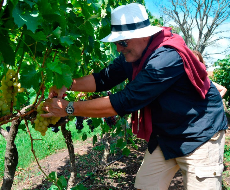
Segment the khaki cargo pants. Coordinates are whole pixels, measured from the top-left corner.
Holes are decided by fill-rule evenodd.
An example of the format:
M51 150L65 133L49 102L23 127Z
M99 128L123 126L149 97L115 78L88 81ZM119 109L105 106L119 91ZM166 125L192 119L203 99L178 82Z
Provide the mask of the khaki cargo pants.
M169 160L165 160L162 152L159 146L154 151L151 155L147 150L143 162L137 174L135 184L135 188L143 190L168 190L171 180L180 167L182 171L184 188L187 190L222 190L222 174L224 166L223 165L223 158L225 139L225 131L223 130L217 133L207 142L201 146L192 153L188 155Z

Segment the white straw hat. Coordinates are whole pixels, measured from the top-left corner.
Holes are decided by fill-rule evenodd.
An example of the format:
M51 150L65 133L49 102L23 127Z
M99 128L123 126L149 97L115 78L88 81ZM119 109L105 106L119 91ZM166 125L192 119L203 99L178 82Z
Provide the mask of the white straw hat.
M156 33L162 30L162 28L160 27L155 26L151 26L148 18L148 15L144 6L140 4L136 3L130 3L132 4L124 5L120 6L114 9L111 14L111 33L100 41L105 42L114 42L127 39L138 38L146 37L151 36Z

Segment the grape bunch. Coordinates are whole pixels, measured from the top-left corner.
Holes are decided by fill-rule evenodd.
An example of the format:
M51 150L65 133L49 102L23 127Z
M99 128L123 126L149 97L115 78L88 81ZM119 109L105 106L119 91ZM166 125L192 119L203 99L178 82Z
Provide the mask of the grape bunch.
M0 93L0 117L2 117L2 116L10 114L10 108L3 97L2 97Z
M76 120L75 125L76 125L76 129L81 130L84 128L83 123L84 117L78 116L76 116Z
M18 76L16 72L14 70L10 69L9 69L6 74L7 75L3 77L1 83L1 88L0 88L2 92L2 96L8 106L11 107L11 103L13 102L13 105L16 105L17 100L16 96L18 92L22 92L24 90L21 88L21 84L18 81Z
M111 127L115 125L116 125L116 117L114 116L110 116L112 117L105 117L104 120L107 124L110 128Z
M89 119L86 121L91 131L92 133L95 127L91 124L93 123L92 119Z
M35 126L35 130L40 132L42 136L45 136L46 130L47 132L48 127L50 124L54 125L59 121L60 117L51 117L47 118L41 117L41 114L47 113L46 112L42 110L43 104L43 102L42 102L38 105L37 110L37 115L35 121L34 119Z
M10 113L11 104L16 105L17 100L16 96L18 92L22 92L24 90L21 88L21 84L18 81L18 76L16 72L14 70L10 69L9 69L4 77L2 78L0 90L1 90L0 95L0 117L1 117Z

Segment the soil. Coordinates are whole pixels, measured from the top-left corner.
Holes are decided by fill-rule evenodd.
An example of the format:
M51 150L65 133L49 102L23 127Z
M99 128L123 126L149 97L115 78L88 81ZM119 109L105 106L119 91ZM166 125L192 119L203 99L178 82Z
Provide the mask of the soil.
M103 153L103 147L99 145L95 146L92 145L92 141L90 138L89 141L74 143L77 167L77 184L83 184L87 189L96 190L108 190L113 189L134 190L134 184L135 176L143 159L144 153L148 145L144 141L140 140L137 141L138 149L131 148L131 152L129 156L123 156L119 153L109 156L107 166L101 165L100 161ZM35 163L26 169L19 169L15 177L14 184L12 188L14 190L44 190L49 188L52 184L46 180L44 176L40 171L36 163ZM56 154L49 156L45 159L39 161L40 165L47 175L53 171L57 172L57 176L65 176L66 179L70 174L70 163L67 149L65 149L57 152ZM170 185L169 190L183 190L183 181L180 169L175 175ZM225 162L225 171L223 177L223 181L224 187L222 188L226 190L230 185L230 179L229 175L230 171L230 162ZM227 130L226 137L226 143L230 143L230 130ZM91 178L86 176L91 173Z

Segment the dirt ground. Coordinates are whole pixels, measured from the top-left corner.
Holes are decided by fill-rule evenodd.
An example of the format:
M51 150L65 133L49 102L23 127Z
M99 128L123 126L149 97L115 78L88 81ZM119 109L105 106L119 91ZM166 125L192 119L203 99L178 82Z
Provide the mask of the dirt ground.
M145 141L139 141L137 144L139 149L131 149L131 153L128 157L119 155L119 154L108 157L108 167L101 166L100 162L102 154L101 146L93 147L91 139L84 142L79 142L74 145L75 149L76 160L77 166L77 184L82 183L87 189L96 190L109 190L111 189L134 190L134 184L135 176L141 163L143 159L144 153L147 147ZM15 177L15 182L12 189L15 190L43 190L47 189L52 185L45 178L38 168L34 162L27 170L19 169ZM45 159L40 161L39 162L46 174L56 171L59 177L60 175L67 177L69 176L70 166L68 152L65 148L65 150L59 150L56 154L49 156ZM183 190L183 183L182 176L179 170L174 177L170 185L169 190ZM226 186L222 189L228 189L226 187L230 187L230 180L229 173L223 175L223 181ZM227 135L227 139L226 143L230 143L230 130L227 130L226 137ZM225 163L225 170L230 172L230 163ZM86 177L89 173L94 174L90 177Z

